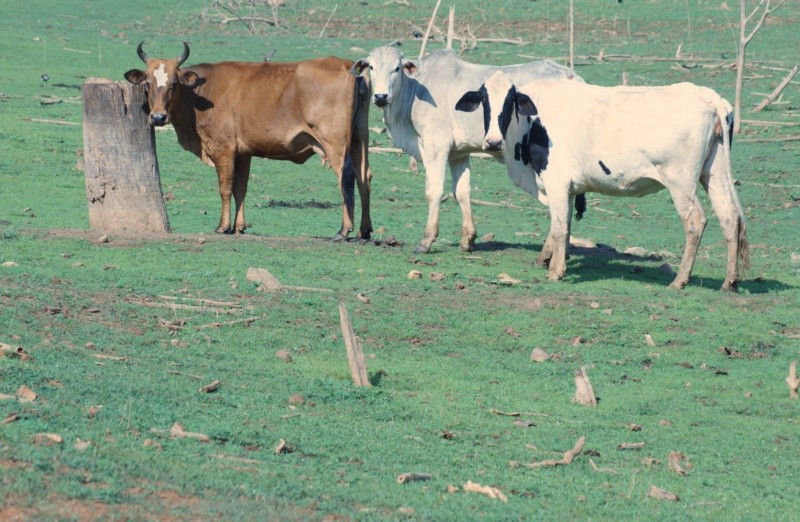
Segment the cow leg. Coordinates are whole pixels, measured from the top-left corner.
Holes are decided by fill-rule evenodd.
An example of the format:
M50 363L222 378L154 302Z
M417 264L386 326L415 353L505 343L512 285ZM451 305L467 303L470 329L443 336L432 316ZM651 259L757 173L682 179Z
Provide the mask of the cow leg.
M739 280L739 258L742 253L739 248L746 248L746 239L743 244L740 240L744 237L744 220L735 190L723 162L719 157L722 153L722 147L718 145L716 151L716 156L710 170L710 176L703 175L700 181L709 196L713 209L719 220L726 243L727 249L727 259L726 278L721 287L722 291L736 291Z
M669 286L670 288L683 289L689 281L697 252L703 232L707 222L704 212L695 193L671 192L672 198L678 213L683 223L685 232L685 248L678 272L674 280Z
M439 230L439 214L444 187L445 172L448 149L432 147L434 152L423 151L422 158L426 173L426 184L425 193L429 208L428 216L423 238L415 249L415 253L428 253L433 243L437 239Z
M370 205L371 183L372 175L368 160L367 141L355 138L355 143L351 150L361 205L361 217L358 238L364 240L369 239L373 230L370 213Z
M574 196L570 196L567 190L552 191L548 189L548 195L551 223L549 235L537 260L537 264L543 264L547 260L548 270L548 279L555 281L562 279L566 272L566 261L570 230L572 208L574 204Z
M356 174L351 156L348 151L343 158L340 154L336 154L333 149L325 143L324 148L327 160L336 173L339 187L342 198L342 224L340 229L332 238L333 241L345 241L354 228L354 191Z
M226 156L220 157L213 157L211 158L214 163L218 177L219 191L221 199L221 212L219 224L215 232L218 233L232 233L230 217L231 213L230 201L233 190L234 178L234 163L233 156Z
M462 212L462 226L460 244L461 249L468 252L473 249L477 233L472 214L470 196L471 188L470 183L470 160L468 155L455 158L451 156L449 160L451 171L453 193L461 208Z
M244 203L249 179L251 160L251 156L244 156L236 159L235 163L233 185L233 194L235 201L235 220L232 232L236 235L244 232L246 228L246 222L244 212Z

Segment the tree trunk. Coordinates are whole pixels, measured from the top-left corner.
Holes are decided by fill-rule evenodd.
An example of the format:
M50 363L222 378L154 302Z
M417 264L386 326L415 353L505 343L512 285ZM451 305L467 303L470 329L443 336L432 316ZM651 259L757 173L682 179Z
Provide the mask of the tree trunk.
M91 229L106 232L169 232L170 228L162 193L153 129L147 122L147 100L144 87L105 79L88 78L83 87L84 118L83 123L85 177Z

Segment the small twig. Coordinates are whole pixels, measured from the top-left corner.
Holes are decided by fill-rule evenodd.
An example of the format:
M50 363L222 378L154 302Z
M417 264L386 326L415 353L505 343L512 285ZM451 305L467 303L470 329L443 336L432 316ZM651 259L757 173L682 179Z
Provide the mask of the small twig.
M249 325L258 320L264 319L268 316L263 315L261 316L252 317L241 319L224 322L217 322L200 325L196 328L198 329L219 328L225 326L230 326L243 323L249 326Z
M202 380L204 378L203 377L195 375L183 373L183 372L172 370L168 370L167 373L169 374L176 375L180 375L188 377L192 379L198 380Z
M23 118L23 121L35 122L40 123L44 123L62 125L79 125L79 123L67 121L55 120L48 119L30 118Z
M396 481L400 484L404 484L413 481L424 481L432 479L432 474L428 473L403 473L397 477Z
M331 19L334 15L338 7L338 2L334 7L331 13L325 23L319 35L318 40L321 40L328 25Z

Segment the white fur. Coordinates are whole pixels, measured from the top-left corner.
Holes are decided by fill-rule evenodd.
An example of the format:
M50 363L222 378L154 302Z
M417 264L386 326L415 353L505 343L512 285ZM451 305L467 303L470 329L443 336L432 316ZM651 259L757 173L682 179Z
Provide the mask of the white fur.
M438 236L440 203L444 190L446 164L450 164L453 191L462 211L462 232L460 244L463 249L471 250L476 234L470 203L470 153L482 151L483 135L483 113L472 114L455 111L456 102L465 91L477 89L487 77L497 70L504 71L517 81L526 82L536 79L562 77L576 77L572 71L549 60L502 67L474 64L463 61L450 51L443 50L432 53L416 63L416 73L406 74L404 68L406 62L398 49L391 47L380 47L373 50L368 57L373 94L386 94L388 103L384 110L384 120L395 145L424 163L426 175L426 195L429 211L423 239L417 248L417 252L427 252ZM519 186L535 194L535 187L531 188L525 183L520 184L512 177ZM494 155L502 159L500 152Z

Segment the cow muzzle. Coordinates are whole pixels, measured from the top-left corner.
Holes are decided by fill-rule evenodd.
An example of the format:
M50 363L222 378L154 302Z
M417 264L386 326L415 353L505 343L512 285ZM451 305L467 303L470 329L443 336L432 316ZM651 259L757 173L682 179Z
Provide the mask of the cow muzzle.
M168 123L168 117L166 113L162 112L154 112L149 115L150 123L155 126L162 126Z
M504 139L492 139L488 138L484 140L482 147L484 151L502 151L504 147Z
M388 94L375 94L374 97L374 102L377 107L382 108L387 106L388 104Z

